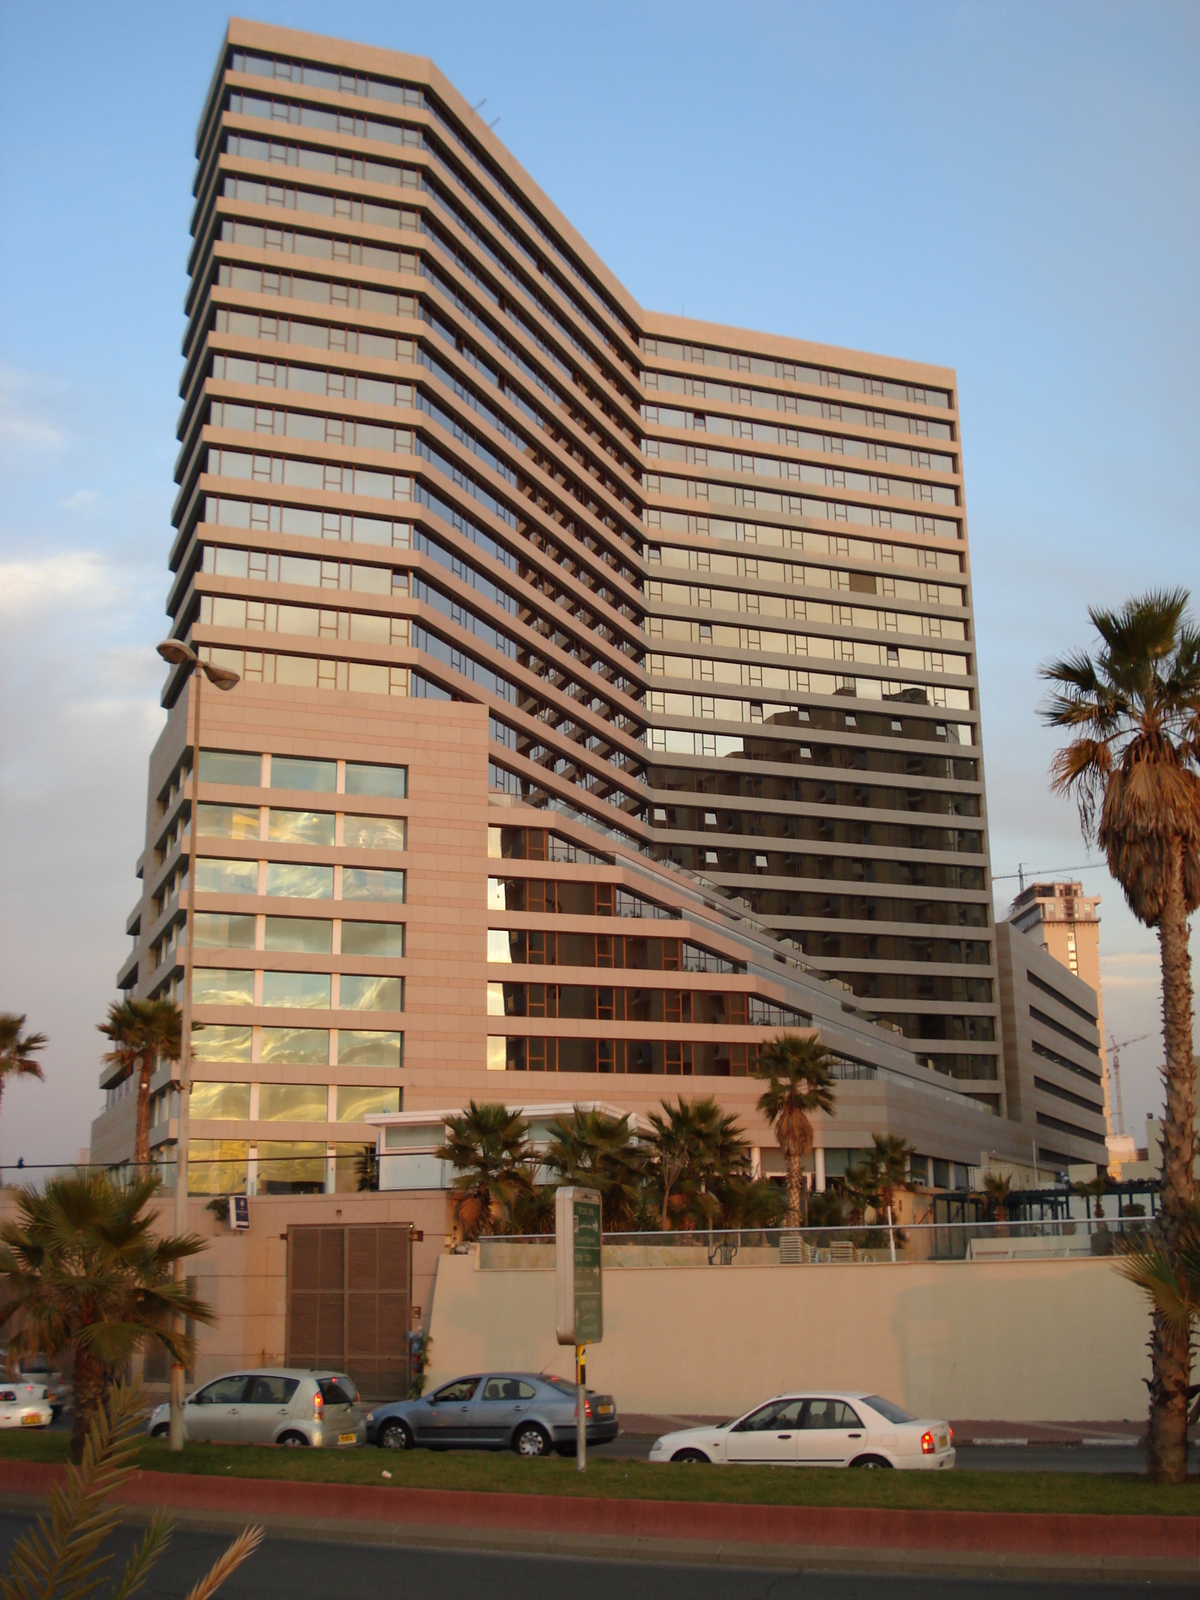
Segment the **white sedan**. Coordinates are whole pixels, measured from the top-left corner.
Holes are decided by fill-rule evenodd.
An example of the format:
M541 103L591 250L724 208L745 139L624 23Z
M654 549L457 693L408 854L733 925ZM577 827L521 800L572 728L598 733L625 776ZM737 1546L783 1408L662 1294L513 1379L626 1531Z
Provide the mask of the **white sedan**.
M658 1438L650 1451L650 1462L762 1464L825 1467L897 1468L913 1470L953 1468L956 1458L952 1430L946 1421L915 1418L896 1405L874 1394L821 1392L780 1395L729 1423L677 1431Z
M7 1384L0 1378L0 1428L18 1427L29 1428L48 1428L53 1418L53 1408L47 1398L45 1386L20 1382Z

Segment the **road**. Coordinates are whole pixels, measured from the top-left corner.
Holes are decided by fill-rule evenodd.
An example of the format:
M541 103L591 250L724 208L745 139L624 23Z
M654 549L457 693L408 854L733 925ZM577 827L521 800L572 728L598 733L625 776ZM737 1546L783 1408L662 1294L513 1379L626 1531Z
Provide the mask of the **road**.
M1066 1594L1088 1600L1123 1600L1148 1593L1146 1582L1097 1582L1089 1576L1080 1581L912 1575L876 1570L862 1573L703 1566L634 1560L615 1561L505 1552L439 1550L271 1537L220 1590L222 1600L261 1600L264 1593L292 1600L380 1600L393 1596L440 1600L486 1595L491 1600L612 1600L615 1592L624 1600L1046 1600ZM229 1536L182 1527L141 1592L149 1600L180 1600L229 1543ZM11 1546L29 1519L0 1512L0 1559L6 1567ZM1152 1586L1153 1600L1195 1600L1195 1584L1181 1579ZM108 1547L123 1563L137 1532L123 1527Z

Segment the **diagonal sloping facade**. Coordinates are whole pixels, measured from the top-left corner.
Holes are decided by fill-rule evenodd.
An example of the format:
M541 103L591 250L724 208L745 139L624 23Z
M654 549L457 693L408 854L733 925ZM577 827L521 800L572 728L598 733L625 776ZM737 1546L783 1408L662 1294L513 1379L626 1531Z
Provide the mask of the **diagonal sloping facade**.
M838 1117L820 1128L823 1170L837 1170L878 1131L902 1132L941 1177L1025 1139L1008 1118L999 1034L985 795L954 372L648 313L636 303L428 60L233 20L199 127L169 604L172 633L242 678L235 691L203 701L197 883L187 884L188 686L168 677L168 723L151 759L142 888L119 986L138 995L178 993L188 894L197 919L193 1184L350 1188L365 1115L489 1099L530 1102L530 1071L559 1073L549 1099L597 1099L597 1074L618 1076L603 1098L642 1112L669 1091L713 1092L752 1127L771 1171L773 1141L754 1114L756 1050L779 1029L816 1027L844 1060ZM132 1101L115 1072L92 1140L97 1159L129 1159ZM173 1105L165 1072L156 1085L154 1147L169 1162Z

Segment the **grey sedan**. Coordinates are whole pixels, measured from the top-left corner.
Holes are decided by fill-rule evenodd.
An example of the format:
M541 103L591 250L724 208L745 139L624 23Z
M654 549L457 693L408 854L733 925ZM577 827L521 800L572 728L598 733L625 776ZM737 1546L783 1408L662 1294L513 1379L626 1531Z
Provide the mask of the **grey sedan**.
M462 1377L423 1397L375 1408L366 1417L366 1441L386 1448L409 1449L413 1447L511 1449L524 1456L543 1456L554 1450L563 1455L573 1454L576 1447L576 1388L567 1380L530 1373L497 1373ZM613 1396L586 1391L586 1441L589 1446L613 1440L619 1432L617 1410Z

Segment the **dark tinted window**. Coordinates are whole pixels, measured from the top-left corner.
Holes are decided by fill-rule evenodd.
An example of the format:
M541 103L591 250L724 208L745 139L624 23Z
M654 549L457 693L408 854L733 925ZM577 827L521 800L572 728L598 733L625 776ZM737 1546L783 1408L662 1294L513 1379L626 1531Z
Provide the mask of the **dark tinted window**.
M333 1406L355 1404L355 1392L346 1381L335 1379L320 1379L318 1385L322 1398L326 1405Z
M236 1404L242 1401L249 1381L247 1375L236 1375L218 1379L199 1392L195 1397L196 1404Z
M808 1402L802 1426L806 1429L831 1429L858 1428L862 1426L860 1419L851 1407L843 1401L831 1399L813 1399Z
M896 1424L911 1422L916 1420L912 1415L893 1403L881 1397L872 1395L865 1398L865 1404L877 1412L887 1420Z
M533 1386L522 1380L514 1378L494 1377L487 1381L482 1396L483 1401L514 1402L520 1400L528 1400L535 1397L536 1392Z
M253 1379L245 1402L255 1404L285 1404L289 1402L297 1389L299 1380L278 1375L257 1375Z

